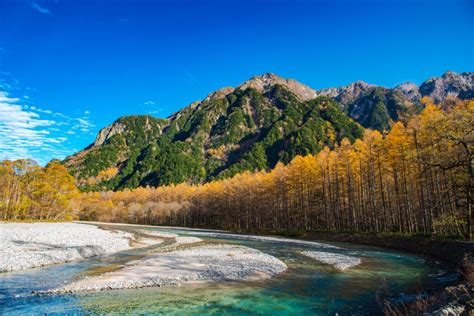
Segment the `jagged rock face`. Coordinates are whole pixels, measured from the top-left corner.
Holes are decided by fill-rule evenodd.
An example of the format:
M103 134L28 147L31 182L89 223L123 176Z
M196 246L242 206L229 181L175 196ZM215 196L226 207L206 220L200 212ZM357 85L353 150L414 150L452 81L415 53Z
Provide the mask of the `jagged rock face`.
M458 74L450 70L440 77L432 78L422 83L419 87L414 84L409 82L401 84L392 89L365 83L362 81L357 81L346 86L337 88L321 89L317 95L330 97L339 103L343 111L365 127L381 130L382 131L390 128L394 121L400 120L405 121L413 114L422 110L421 100L423 96L428 96L436 102L442 101L449 97L454 97L462 99L474 98L474 72Z
M222 99L227 95L233 92L234 92L235 88L231 87L224 87L214 92L209 94L204 100L205 101L212 101L220 99Z
M318 96L317 91L295 80L291 79L287 79L283 78L271 73L268 73L263 75L254 77L238 86L242 90L249 88L253 88L263 94L269 92L272 87L276 85L282 85L284 86L301 100L305 101L313 99Z
M92 146L95 147L103 145L105 143L115 135L120 135L130 131L128 129L133 128L127 124L127 117L123 117L112 123L111 125L107 126L100 130ZM148 131L154 128L157 128L159 135L161 132L161 124L154 122L150 122L153 118L149 116L143 116L143 120L140 127L144 131Z
M418 86L413 83L409 82L406 82L395 87L394 90L399 91L408 98L408 100L412 101L413 102L418 102L420 101L422 96L420 94Z
M336 101L342 106L343 110L347 110L350 106L352 104L360 97L365 94L369 91L376 86L362 81L357 81L345 86L334 89L335 88L328 89L324 89L319 92L319 95L328 96L332 98Z
M117 134L123 133L125 129L125 125L124 125L119 122L114 122L114 123L100 130L93 144L94 148L95 147L102 145L109 139L113 136Z
M422 96L428 96L437 102L441 101L449 97L458 97L462 99L472 98L474 96L473 92L474 88L474 72L469 72L458 74L452 71L449 71L440 77L435 77L426 81L420 86L419 90Z

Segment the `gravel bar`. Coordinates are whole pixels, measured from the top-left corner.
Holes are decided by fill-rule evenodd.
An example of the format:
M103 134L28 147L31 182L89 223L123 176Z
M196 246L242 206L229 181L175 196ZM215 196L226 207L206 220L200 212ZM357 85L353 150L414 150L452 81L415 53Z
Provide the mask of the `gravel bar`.
M92 225L88 225L72 223L8 223L0 222L0 272L14 271L79 260L95 256L109 254L131 248L131 241L135 239L132 234L120 231L104 230ZM149 246L152 242L147 240L142 244L139 239L136 243L137 247Z
M331 265L338 270L343 271L347 269L358 265L361 263L361 259L356 257L340 254L326 252L318 251L302 251L301 253L306 256L315 260L322 263Z
M191 248L153 255L131 263L122 269L104 274L100 276L84 278L59 288L39 293L42 294L57 294L83 292L95 292L100 291L158 286L176 286L185 283L208 282L219 282L266 279L278 275L287 269L286 264L274 257L252 248L235 245L205 245Z

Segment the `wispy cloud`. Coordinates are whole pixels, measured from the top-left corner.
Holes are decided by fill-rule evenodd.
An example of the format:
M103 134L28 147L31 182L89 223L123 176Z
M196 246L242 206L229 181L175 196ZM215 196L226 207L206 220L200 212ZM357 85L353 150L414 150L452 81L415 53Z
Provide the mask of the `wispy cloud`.
M162 110L164 109L159 109L151 111L147 112L150 114L157 114L164 111Z
M40 164L44 164L54 158L61 159L74 152L73 145L74 141L80 138L86 133L90 134L95 126L86 114L80 117L74 117L30 104L25 104L30 100L12 96L10 91L4 89L0 89L0 160L7 159L13 160L27 158L37 160Z
M90 120L89 117L85 116L78 118L74 118L73 121L74 123L70 131L74 133L75 130L78 130L83 133L87 133L91 134L92 132L92 128L96 127L95 126Z
M43 14L50 15L52 14L50 10L45 7L42 6L37 3L38 2L32 1L31 3L31 7L37 11Z
M55 124L54 120L41 119L39 114L23 107L17 103L20 99L9 97L8 93L4 91L0 91L0 158L18 159L19 158L33 158L30 149L40 148L56 142L56 139L49 137L50 132L45 128Z
M155 102L151 100L148 100L144 102L144 105L155 105Z

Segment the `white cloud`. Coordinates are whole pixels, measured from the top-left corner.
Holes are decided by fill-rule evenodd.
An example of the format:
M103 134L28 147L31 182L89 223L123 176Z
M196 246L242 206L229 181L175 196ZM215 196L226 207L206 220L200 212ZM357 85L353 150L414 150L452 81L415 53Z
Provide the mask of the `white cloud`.
M155 102L150 100L146 101L145 100L144 105L155 105Z
M54 113L50 110L45 110L40 108L36 108L35 107L36 111L47 114L52 114Z
M20 99L15 97L11 97L7 91L0 91L0 160L7 159L13 160L17 159L30 158L36 160L42 165L53 158L63 158L72 152L66 143L68 139L65 135L73 135L76 133L71 130L67 131L61 126L70 125L74 122L80 130L84 129L87 133L94 125L86 118L72 118L66 115L59 113L24 104L19 104Z
M0 71L0 161L4 159L24 159L29 158L44 164L55 158L62 159L76 151L73 147L84 146L85 139L90 140L95 132L95 126L89 116L89 111L84 109L78 114L72 115L56 112L54 109L35 103L37 91L34 87L20 87L20 83L11 74Z
M43 14L51 15L52 13L46 8L33 1L31 3L32 8L39 12Z
M157 110L150 111L147 113L152 114L157 114L161 112L163 112L163 110L161 109L159 109Z
M84 118L76 118L76 119L80 124L82 126L88 126L86 127L92 126L92 124Z
M9 159L28 158L33 158L28 149L35 148L39 148L54 139L48 137L50 132L45 128L55 124L54 120L41 119L39 114L31 111L17 104L18 98L9 97L8 93L4 91L0 91L0 159L9 158Z
M77 129L84 133L86 133L90 132L93 127L95 127L95 125L90 121L88 117L84 117L80 118L74 118L75 123L72 127L73 131Z
M2 102L10 103L16 102L20 99L16 98L9 98L7 93L2 91L0 91L0 102Z

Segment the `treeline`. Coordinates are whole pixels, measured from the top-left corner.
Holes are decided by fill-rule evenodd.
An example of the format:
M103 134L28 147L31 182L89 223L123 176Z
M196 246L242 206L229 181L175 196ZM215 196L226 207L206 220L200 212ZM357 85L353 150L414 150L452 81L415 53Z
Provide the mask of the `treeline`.
M0 162L0 220L71 220L74 212L74 199L78 197L79 193L76 187L74 178L69 175L65 167L57 163L51 163L44 167L38 166L34 161L28 160L20 160L12 161L6 160Z
M353 143L346 140L331 150L326 148L316 155L298 156L287 165L278 164L271 172L246 172L229 179L215 181L199 185L182 184L155 188L140 188L115 192L95 192L82 194L78 203L81 219L149 224L159 224L239 230L246 229L293 229L341 231L392 232L416 234L462 236L472 239L472 192L473 184L474 100L466 101L449 100L439 107L424 99L426 106L422 113L414 117L406 125L398 121L385 136L376 131L366 130L364 138Z

